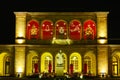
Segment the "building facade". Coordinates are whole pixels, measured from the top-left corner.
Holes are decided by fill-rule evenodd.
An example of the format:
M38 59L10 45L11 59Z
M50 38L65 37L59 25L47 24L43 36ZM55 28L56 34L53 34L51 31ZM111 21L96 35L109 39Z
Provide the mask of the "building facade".
M114 76L119 76L120 74L120 67L119 63L120 59L120 46L118 45L112 45L108 44L107 23L107 17L109 13L110 12L14 12L16 24L15 29L15 44L13 45L0 45L0 76L7 76L21 74L21 76L28 76L35 73L50 73L54 72L59 74L60 72L58 71L62 71L64 73L77 73L90 74L94 76L97 76L102 74ZM58 66L62 65L62 67Z

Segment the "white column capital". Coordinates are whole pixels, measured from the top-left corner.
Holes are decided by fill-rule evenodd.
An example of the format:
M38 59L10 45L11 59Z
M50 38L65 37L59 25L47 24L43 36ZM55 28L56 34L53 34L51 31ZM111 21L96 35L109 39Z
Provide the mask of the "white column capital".
M18 17L26 17L27 12L14 12L15 16Z
M96 12L97 17L105 17L103 18L108 17L106 16L110 13L108 12Z

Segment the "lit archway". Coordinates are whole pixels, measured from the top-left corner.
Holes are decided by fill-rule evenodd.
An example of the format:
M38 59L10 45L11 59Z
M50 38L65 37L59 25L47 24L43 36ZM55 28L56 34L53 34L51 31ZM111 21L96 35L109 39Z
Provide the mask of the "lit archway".
M85 74L91 74L95 76L96 74L96 58L94 53L92 52L94 51L90 51L86 52L86 54L84 55L84 59L83 66L84 66L83 71Z
M1 64L0 69L0 76L9 76L11 72L11 68L10 63L11 63L10 56L7 52L2 52L0 55L0 66Z
M68 65L71 65L72 63L73 67L73 73L77 72L78 73L82 72L82 60L81 55L77 52L75 52L71 54L70 57L70 64ZM69 70L71 71L70 68Z
M40 70L35 68L38 64L37 60L38 61L37 59L36 61L36 57L38 60L38 55L36 51L32 50L30 50L27 56L26 69L26 75L31 75L36 72L34 71L36 70ZM35 65L36 65L36 66L35 67Z
M112 75L115 76L120 75L120 69L119 71L120 63L120 51L114 51L112 55Z
M43 72L48 73L53 72L53 57L51 53L49 52L44 52L41 56L41 72Z

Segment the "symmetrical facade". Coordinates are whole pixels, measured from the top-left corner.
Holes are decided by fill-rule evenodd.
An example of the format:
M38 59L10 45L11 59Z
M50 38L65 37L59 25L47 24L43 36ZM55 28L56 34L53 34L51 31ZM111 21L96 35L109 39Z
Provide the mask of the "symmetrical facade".
M107 42L107 17L109 13L110 12L14 12L15 16L16 24L15 29L16 27L15 34L15 45L0 45L0 76L3 76L16 75L19 73L23 76L28 76L35 73L49 73L53 72L58 73L58 65L62 64L63 70L62 68L63 73L78 73L89 74L89 73L94 76L97 76L103 74L115 76L119 76L120 74L120 66L119 62L120 52L120 46L118 45L109 45Z

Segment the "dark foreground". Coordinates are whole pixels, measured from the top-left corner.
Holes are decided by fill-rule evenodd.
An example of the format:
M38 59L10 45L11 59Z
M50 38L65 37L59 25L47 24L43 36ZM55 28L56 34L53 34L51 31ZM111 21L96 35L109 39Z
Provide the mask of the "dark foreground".
M83 77L82 79L78 77L68 78L63 77L59 77L51 78L53 77L49 78L31 78L25 77L21 78L15 77L0 77L0 80L120 80L120 77L117 77L107 78L93 77L85 78Z

